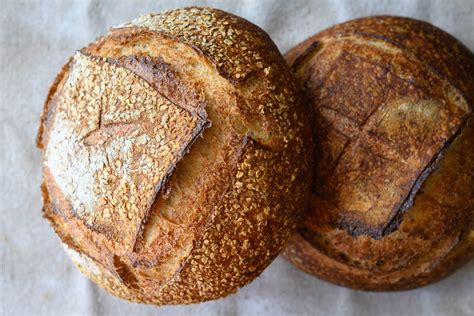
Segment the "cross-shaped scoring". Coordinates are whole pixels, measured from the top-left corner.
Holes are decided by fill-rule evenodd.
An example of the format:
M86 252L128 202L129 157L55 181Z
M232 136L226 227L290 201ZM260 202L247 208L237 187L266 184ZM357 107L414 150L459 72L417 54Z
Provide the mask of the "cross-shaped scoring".
M419 180L426 176L426 170L437 157L442 149L462 126L468 112L467 107L458 94L447 82L433 74L417 61L395 49L384 46L377 42L360 43L358 38L348 37L325 42L318 53L317 65L301 68L312 79L307 81L309 91L313 93L314 107L318 113L315 134L320 150L316 163L315 188L316 200L323 200L332 205L330 220L356 234L369 234L375 237L380 237L398 210L409 206ZM419 74L416 78L406 75L410 73ZM429 79L421 81L418 77Z

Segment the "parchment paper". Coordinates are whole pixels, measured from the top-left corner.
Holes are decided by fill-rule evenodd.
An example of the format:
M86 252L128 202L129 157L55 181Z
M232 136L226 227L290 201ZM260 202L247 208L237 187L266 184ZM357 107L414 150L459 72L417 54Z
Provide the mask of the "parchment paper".
M383 14L405 15L429 21L453 34L472 50L474 49L474 0L444 1L309 1L195 1L28 1L0 0L0 17L0 165L1 169L0 188L0 250L1 266L0 293L1 315L200 315L462 315L474 315L474 261L444 281L421 289L394 293L371 293L350 290L323 282L298 270L279 257L258 279L235 294L220 300L192 306L156 307L129 303L113 297L94 285L79 273L63 252L59 241L46 221L42 218L39 186L41 178L40 152L34 147L39 117L48 87L60 67L75 50L84 46L106 31L109 27L134 18L143 13L191 5L208 5L218 7L245 17L266 30L283 52L307 37L333 24L364 15Z

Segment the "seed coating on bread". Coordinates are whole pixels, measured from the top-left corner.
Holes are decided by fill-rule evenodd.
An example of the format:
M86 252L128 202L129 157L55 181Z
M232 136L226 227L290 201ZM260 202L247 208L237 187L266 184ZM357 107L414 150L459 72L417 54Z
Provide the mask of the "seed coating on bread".
M314 36L288 52L286 58L305 87L314 115L313 132L316 144L311 210L284 252L288 259L302 269L332 282L351 287L372 290L394 290L412 288L433 282L455 270L473 255L474 166L472 108L474 101L474 58L471 52L451 36L427 23L405 18L381 16L364 18L337 25Z
M294 226L295 219L305 208L309 192L312 144L306 142L310 137L309 119L299 98L300 92L289 69L275 46L263 31L245 20L218 10L203 8L186 8L142 17L130 23L114 28L105 36L76 53L62 69L51 87L45 105L38 137L38 146L44 150L43 191L44 215L51 223L71 258L83 273L113 294L132 301L157 304L178 304L199 302L228 295L258 276L280 251Z

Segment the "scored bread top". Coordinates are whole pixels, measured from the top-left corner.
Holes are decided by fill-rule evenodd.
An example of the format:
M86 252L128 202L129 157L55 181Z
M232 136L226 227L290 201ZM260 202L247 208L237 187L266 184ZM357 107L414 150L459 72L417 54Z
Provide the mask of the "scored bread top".
M45 213L79 268L95 281L117 295L132 300L161 304L194 302L224 296L250 281L278 254L294 224L294 218L305 206L309 185L311 144L304 144L310 137L308 118L299 100L298 91L288 67L267 35L249 22L218 10L202 8L187 8L147 16L113 29L106 35L78 52L62 70L51 87L45 106L37 144L45 150L45 161L43 190Z
M297 58L300 60L309 54L316 53L312 48L316 47L318 42L324 39L335 38L356 37L360 39L373 40L388 47L393 47L403 50L405 54L415 57L426 66L449 82L460 91L471 105L474 100L474 92L472 80L474 73L474 67L471 56L472 54L468 48L447 33L429 23L415 19L393 16L373 16L373 17L357 19L336 25L319 33L315 36L308 39L287 53L285 57L290 64L294 64Z
M170 102L161 96L144 80L123 68L118 67L96 57L89 57L79 52L73 58L68 79L65 83L55 108L56 114L49 135L49 140L45 155L45 165L50 171L53 178L74 211L86 224L89 228L105 234L111 242L109 246L120 254L132 250L140 225L156 194L161 189L186 150L202 132L206 124L205 120Z
M385 17L377 17L348 22L329 29L306 41L286 55L300 78L305 78L304 84L312 100L317 100L313 106L318 111L315 134L319 148L313 192L333 208L332 221L355 235L366 234L379 238L396 228L401 213L412 205L415 194L441 156L444 150L459 133L472 113L468 103L472 100L472 81L473 67L465 48L456 41L446 55L442 54L450 45L438 39L447 37L446 33L436 30L427 35L427 23L416 23L409 19ZM460 53L460 59L466 61L466 67L461 67L449 57L456 52ZM430 39L439 33L444 33L435 41ZM423 38L428 44L421 50ZM324 129L324 133L318 133L318 129Z
M474 255L472 222L474 209L474 167L472 107L474 98L474 57L470 51L448 34L427 23L400 17L377 16L353 20L330 28L310 38L288 52L286 57L307 90L315 117L313 129L316 144L315 169L310 211L285 250L285 256L302 269L330 281L350 287L371 290L396 290L412 288L436 281L450 273Z
M175 38L192 45L212 60L220 74L234 82L243 81L247 75L255 71L265 70L266 72L270 71L268 61L278 59L278 53L273 49L266 51L269 47L271 42L254 27L248 23L242 22L241 18L224 13L217 10L199 11L199 15L193 15L185 10L177 10L169 12L145 15L121 27L142 27L154 31L171 34ZM263 52L267 53L264 61L262 57ZM256 40L255 36L263 38Z
M234 84L244 88L250 84L259 84L251 80L267 77L270 84L264 88L273 92L265 95L271 98L268 103L262 103L258 101L260 95L253 95L250 90L244 97L251 99L253 104L238 105L242 115L248 120L246 128L252 130L252 126L257 125L264 130L253 136L263 142L268 141L271 137L274 142L279 141L284 143L286 138L294 136L285 134L290 131L291 118L284 118L282 109L280 105L287 98L294 98L289 90L278 91L278 86L285 87L290 80L279 75L280 53L266 33L248 22L237 17L218 10L196 9L187 10L176 10L158 14L147 14L121 27L126 28L142 28L170 36L175 39L191 45L194 49L208 58L220 74Z

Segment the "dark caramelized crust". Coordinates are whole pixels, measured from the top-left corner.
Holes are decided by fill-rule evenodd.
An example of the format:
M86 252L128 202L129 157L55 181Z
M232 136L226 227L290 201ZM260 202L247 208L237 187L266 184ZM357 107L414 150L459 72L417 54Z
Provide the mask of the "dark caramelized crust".
M302 269L332 282L355 288L375 290L391 290L411 288L434 282L453 271L473 255L473 223L474 193L472 186L474 175L472 111L474 84L474 58L471 52L451 36L427 23L404 18L390 17L370 17L344 23L319 33L288 52L286 56L306 90L315 115L313 130L316 143L314 179L311 210L285 251L286 256Z
M158 304L183 304L218 298L233 292L256 277L279 253L294 226L294 219L306 206L309 191L312 144L306 141L311 138L308 120L290 70L267 35L249 22L218 10L199 8L187 8L144 17L113 30L76 54L58 76L46 101L39 137L39 146L44 149L44 216L49 220L76 265L92 280L116 295L129 300Z

